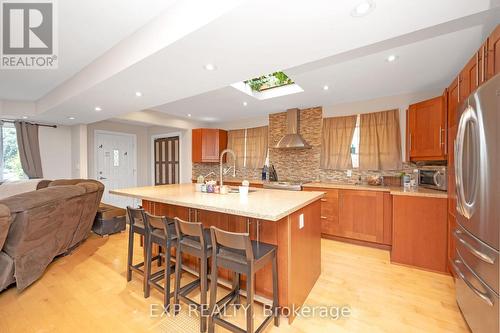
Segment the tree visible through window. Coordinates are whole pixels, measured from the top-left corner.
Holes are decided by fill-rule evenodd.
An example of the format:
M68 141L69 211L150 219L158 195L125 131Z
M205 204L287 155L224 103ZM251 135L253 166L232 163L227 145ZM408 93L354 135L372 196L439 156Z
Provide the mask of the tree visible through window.
M0 175L1 181L12 180L17 180L27 178L22 168L19 156L16 133L15 127L10 124L3 124L0 126L1 140L1 146L2 146L0 150L1 154L0 159Z

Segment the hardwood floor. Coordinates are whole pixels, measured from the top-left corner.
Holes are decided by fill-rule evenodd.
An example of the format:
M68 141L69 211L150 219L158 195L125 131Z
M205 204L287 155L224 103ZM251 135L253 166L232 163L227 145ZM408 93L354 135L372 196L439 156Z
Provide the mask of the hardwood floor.
M62 258L51 264L42 279L20 294L14 287L0 293L0 333L39 332L197 332L197 321L182 312L178 318L151 316L150 305L162 303L162 295L153 289L150 299L143 299L141 277L135 275L130 283L126 282L125 275L127 234L123 233L106 238L100 238L93 235L71 255ZM451 332L469 332L455 302L453 280L448 276L390 264L388 252L329 240L322 240L322 274L305 303L311 306L348 306L352 315L342 319L297 317L291 326L283 319L279 328L269 327L267 332ZM260 323L261 311L256 310L256 323ZM243 325L243 317L240 312L235 320ZM138 259L141 253L140 247L136 246ZM225 293L221 287L218 295ZM216 332L227 332L220 328Z

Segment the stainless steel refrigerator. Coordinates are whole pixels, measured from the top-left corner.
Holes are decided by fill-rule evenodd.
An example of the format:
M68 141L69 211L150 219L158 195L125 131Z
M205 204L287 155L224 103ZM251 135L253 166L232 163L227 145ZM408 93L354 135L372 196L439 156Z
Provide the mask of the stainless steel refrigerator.
M457 302L469 326L474 333L499 333L499 263L500 175L500 75L496 75L470 95L464 103L460 105L458 114L460 118L455 146L455 162L457 209L457 227L454 233L457 245L453 265L456 275L456 292Z

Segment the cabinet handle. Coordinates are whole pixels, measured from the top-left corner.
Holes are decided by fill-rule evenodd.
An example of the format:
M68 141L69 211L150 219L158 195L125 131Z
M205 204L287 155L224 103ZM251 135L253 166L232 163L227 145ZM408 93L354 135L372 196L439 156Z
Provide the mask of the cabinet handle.
M487 68L487 58L486 45L483 45L483 65L482 78L481 82L484 82L486 77L485 75Z
M479 86L480 82L479 81L479 52L480 52L479 50L476 54L476 86Z
M322 202L327 202L327 199L323 198L319 200Z
M409 136L409 148L411 154L412 148L412 134L410 131Z
M324 216L321 216L321 220L322 219L326 220L328 218Z
M460 73L457 78L457 102L460 102Z

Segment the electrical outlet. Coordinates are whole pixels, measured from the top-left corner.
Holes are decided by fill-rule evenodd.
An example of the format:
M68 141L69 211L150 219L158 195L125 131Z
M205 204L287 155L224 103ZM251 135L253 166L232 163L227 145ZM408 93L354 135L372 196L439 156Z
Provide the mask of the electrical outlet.
M304 227L304 214L300 214L299 219L299 229L305 228Z
M346 171L346 176L349 178L353 177L352 176L352 169L351 171L350 169Z

